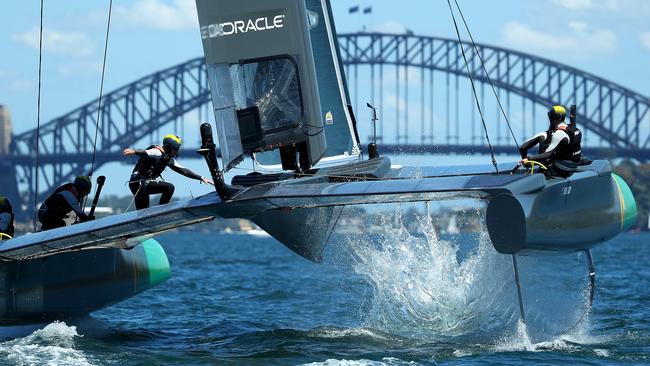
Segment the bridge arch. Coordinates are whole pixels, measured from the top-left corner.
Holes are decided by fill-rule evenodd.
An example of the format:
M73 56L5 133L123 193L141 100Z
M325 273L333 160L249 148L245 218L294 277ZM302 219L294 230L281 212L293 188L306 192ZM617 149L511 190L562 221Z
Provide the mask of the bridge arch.
M629 157L650 147L650 98L597 76L560 63L532 55L503 48L478 44L478 54L470 43L445 38L400 34L357 33L339 35L342 58L347 65L391 65L401 67L411 67L438 71L467 78L468 74L462 55L461 46L465 49L472 76L481 83L489 82L479 61L479 54L485 63L485 67L496 87L524 98L545 108L556 103L567 105L578 103L578 118L584 129L594 132L602 141L607 143L606 147L622 152ZM348 73L348 80L356 73Z
M497 88L513 93L535 104L544 106L559 102L567 104L578 101L580 124L598 136L603 147L620 156L650 159L650 99L621 86L580 70L532 55L482 44L477 47ZM187 114L210 104L206 68L203 58L198 58L151 74L104 95L96 166L119 160L122 147L136 144L170 123L177 123ZM465 47L473 76L484 84L487 80L478 61L478 56L469 44L450 39L424 36L370 33L340 34L341 55L348 70L348 79L354 89L358 88L357 70L349 69L370 66L372 94L375 92L375 78L383 79L383 75L375 75L375 66L382 67L413 68L440 72L458 77L468 77L461 54L461 45ZM89 170L98 102L94 100L41 126L40 138L41 156L42 198L51 188ZM0 179L3 187L10 185L16 188L9 195L33 197L34 155L37 131L32 130L14 136L8 162L11 172ZM469 150L485 152L485 145L479 140L461 144L456 135L456 142L438 143L435 151L447 152ZM409 145L419 151L425 151L428 146L422 128L421 145ZM501 152L512 151L512 144L498 147ZM427 87L423 81L422 101ZM400 145L399 125L396 144ZM401 76L398 70L396 78L399 83ZM408 136L408 130L404 129L403 134Z

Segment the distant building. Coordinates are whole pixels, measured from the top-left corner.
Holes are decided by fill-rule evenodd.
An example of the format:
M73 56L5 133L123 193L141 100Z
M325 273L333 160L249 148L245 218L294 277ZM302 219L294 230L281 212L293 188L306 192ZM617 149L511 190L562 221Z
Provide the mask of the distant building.
M0 154L8 154L11 141L11 137L13 132L10 112L7 106L0 105Z

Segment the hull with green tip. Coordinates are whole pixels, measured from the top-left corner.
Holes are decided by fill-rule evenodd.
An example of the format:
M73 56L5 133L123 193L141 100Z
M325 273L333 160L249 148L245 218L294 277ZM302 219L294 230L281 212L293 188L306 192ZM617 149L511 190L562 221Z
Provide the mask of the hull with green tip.
M149 239L129 250L109 248L105 249L92 249L59 254L40 259L6 262L0 263L0 324L31 323L73 316L84 315L132 297L170 278L170 266L163 248L153 239Z
M505 254L544 254L585 250L604 242L633 227L637 220L637 206L630 188L622 178L612 173L609 163L605 161L596 161L589 166L583 167L569 178L552 178L538 191L525 194L502 194L492 198L488 205L486 220L492 242L496 250Z

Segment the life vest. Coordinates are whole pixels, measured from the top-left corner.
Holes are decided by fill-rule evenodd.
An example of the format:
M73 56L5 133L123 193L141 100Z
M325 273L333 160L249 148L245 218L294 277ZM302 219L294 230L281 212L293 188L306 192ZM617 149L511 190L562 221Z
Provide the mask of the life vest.
M162 154L162 156L157 158L156 157L144 156L140 157L133 170L132 175L132 180L155 179L159 177L169 164L172 158L171 155L167 154L162 147L156 145L152 145L145 150L154 149L159 150Z
M582 154L581 147L582 133L577 127L573 126L568 126L565 131L569 136L571 141L568 148L568 152L571 156L570 160L578 163L582 161Z
M0 233L2 233L8 235L11 237L15 236L14 235L14 216L13 211L10 205L8 204L2 204L4 205L0 205L0 214L9 214L10 216L10 220L8 226L5 230L0 229ZM7 239L9 239L8 238L0 236L0 240Z
M78 203L79 201L79 195L73 183L67 183L56 189L53 194L48 197L43 204L44 207L41 207L41 211L45 208L48 216L62 219L73 210L73 209L65 198L62 195L58 194L65 191L69 191L75 198Z
M581 135L580 131L576 129L574 130L569 128L569 126L562 124L556 130L561 130L565 132L569 138L569 144L560 144L556 149L552 164L555 169L555 173L551 173L563 177L568 177L578 170L579 165L581 158L580 141L581 143Z
M566 125L560 125L556 130L561 130L565 132L569 138L569 143L558 146L555 156L556 161L562 160L567 161L578 163L581 161L581 140L582 136L581 131L574 127L572 128Z

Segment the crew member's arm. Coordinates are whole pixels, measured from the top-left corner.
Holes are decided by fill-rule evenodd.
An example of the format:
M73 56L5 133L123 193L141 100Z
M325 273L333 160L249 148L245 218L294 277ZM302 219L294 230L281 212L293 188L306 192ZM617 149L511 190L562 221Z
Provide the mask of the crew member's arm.
M182 175L191 179L199 180L206 184L215 185L211 180L201 176L197 174L189 169L184 167L177 162L176 159L172 159L169 165L170 169Z
M519 151L523 160L524 159L526 158L529 150L535 146L539 144L543 143L546 138L546 133L544 132L540 132L531 138L520 145Z
M570 143L570 138L563 130L558 130L553 133L551 142L549 146L544 153L528 157L528 159L536 161L545 160L553 157L558 147L565 145Z
M7 232L11 224L11 220L12 220L11 214L5 212L0 214L0 232Z
M159 150L155 148L140 150L141 149L136 149L126 148L123 152L124 157L125 156L134 155L141 157L147 156L152 157L158 157L162 156L162 152Z
M89 219L88 215L86 215L80 205L80 203L73 194L69 191L63 191L57 194L61 195L65 200L65 201L69 206L76 214L80 221L88 221Z

